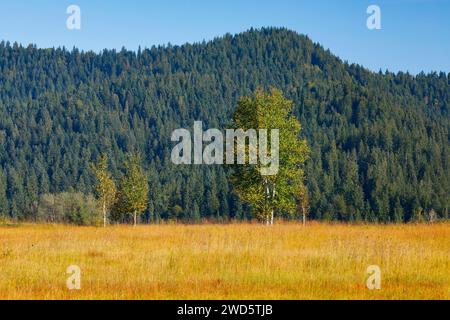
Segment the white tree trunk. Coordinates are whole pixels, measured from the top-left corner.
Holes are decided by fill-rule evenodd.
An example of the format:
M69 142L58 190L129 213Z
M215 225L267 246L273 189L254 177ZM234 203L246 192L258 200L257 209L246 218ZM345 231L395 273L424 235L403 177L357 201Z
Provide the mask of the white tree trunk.
M272 200L274 199L276 194L275 189L275 183L273 186L272 191L271 193L270 186L270 185L267 179L268 178L264 178L264 182L266 194L266 205ZM266 225L273 225L274 223L274 210L272 207L270 210L270 214L269 212L265 212L265 217L264 217Z
M106 216L106 204L104 201L103 206L103 226L106 227L106 221L107 223L106 219L107 221Z
M138 225L137 224L137 213L135 209L134 214L134 226Z
M272 193L272 201L275 197L276 195L276 191L275 184L274 182ZM274 223L274 210L272 207L271 214L271 225L275 224Z
M268 183L267 178L264 178L264 182L266 191L266 205L269 200L270 196L269 184ZM269 212L265 212L265 218L267 227L269 224L270 226L270 217L268 213Z

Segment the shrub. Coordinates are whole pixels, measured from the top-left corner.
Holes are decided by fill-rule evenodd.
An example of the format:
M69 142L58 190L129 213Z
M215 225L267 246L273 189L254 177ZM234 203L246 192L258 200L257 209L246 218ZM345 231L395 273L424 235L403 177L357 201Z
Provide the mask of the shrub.
M66 193L52 194L45 194L40 197L38 208L38 220L46 222L57 223L68 223L80 225L99 225L101 222L101 211L97 200L91 195L87 195L80 193L64 192Z
M0 226L4 226L13 225L14 223L11 218L5 215L0 213Z

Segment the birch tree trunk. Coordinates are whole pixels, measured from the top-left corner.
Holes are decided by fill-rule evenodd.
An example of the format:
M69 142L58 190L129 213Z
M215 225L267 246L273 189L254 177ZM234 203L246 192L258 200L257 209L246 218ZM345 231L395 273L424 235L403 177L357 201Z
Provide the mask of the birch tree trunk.
M134 226L138 225L137 224L137 213L135 209L134 214Z
M276 191L275 183L274 182L272 193L272 200L274 200L275 199ZM274 223L274 210L272 207L271 214L271 225L275 224Z
M106 227L106 203L104 200L103 205L103 226Z
M264 181L266 192L266 209L267 207L267 203L269 202L270 198L270 194L269 185L266 177L264 180ZM266 225L270 225L270 217L269 212L266 211L265 213Z

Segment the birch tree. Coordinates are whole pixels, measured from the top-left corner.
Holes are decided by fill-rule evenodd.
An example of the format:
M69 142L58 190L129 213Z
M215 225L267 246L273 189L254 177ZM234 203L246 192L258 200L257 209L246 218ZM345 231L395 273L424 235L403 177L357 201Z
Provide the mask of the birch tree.
M108 169L108 158L106 155L102 155L99 159L97 163L93 167L93 171L97 180L96 189L97 196L100 202L102 207L103 219L103 224L105 228L107 221L107 214L110 209L114 204L116 200L116 193L117 191L115 183Z
M137 225L137 217L144 212L148 204L148 193L149 189L147 176L141 166L141 159L139 155L135 154L129 156L124 165L125 167L125 172L122 177L120 182L119 201L118 205L121 211L125 213L132 214L134 227Z
M300 184L302 185L299 185L297 202L298 200L298 211L301 213L302 217L302 223L304 227L306 224L306 218L309 212L310 206L310 200L307 188L304 184Z
M262 175L262 166L260 160L255 164L238 164L233 166L232 180L235 190L242 200L250 204L255 215L259 220L268 224L273 224L275 215L294 216L297 211L297 191L304 181L304 170L303 165L307 158L309 151L306 140L300 137L301 126L298 120L292 115L293 105L291 101L285 98L279 90L272 88L269 92L265 92L261 89L257 89L253 95L239 99L233 118L233 128L246 131L254 128L259 136L262 128L272 135L272 129L278 129L279 139L279 164L277 173L273 175ZM270 141L268 150L273 151L272 139L265 137ZM247 154L251 151L252 146L245 146ZM236 146L235 153L240 152Z

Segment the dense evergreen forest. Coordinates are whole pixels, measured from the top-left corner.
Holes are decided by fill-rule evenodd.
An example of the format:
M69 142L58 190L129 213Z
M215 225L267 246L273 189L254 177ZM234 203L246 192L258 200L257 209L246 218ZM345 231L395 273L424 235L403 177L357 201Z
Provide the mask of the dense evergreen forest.
M143 221L174 218L190 220L209 218L221 220L252 218L249 206L240 202L229 183L227 168L219 165L176 166L170 162L170 153L174 143L170 141L171 131L177 128L192 128L194 120L203 120L204 127L224 129L229 123L239 97L249 94L258 87L266 88L273 86L281 90L286 97L294 101L295 111L311 150L310 158L306 164L306 179L311 201L310 216L315 219L355 221L408 221L425 218L432 212L439 218L447 218L450 201L450 115L450 74L438 73L411 75L407 73L372 72L360 66L344 62L307 37L285 29L266 28L218 38L213 41L179 46L166 45L138 51L108 50L98 53L63 49L39 49L32 45L25 47L4 42L0 43L0 215L21 219L38 219L40 202L48 201L50 195L74 193L79 198L93 193L95 181L90 165L103 153L108 153L113 174L119 176L126 153L139 151L148 172L149 202Z

